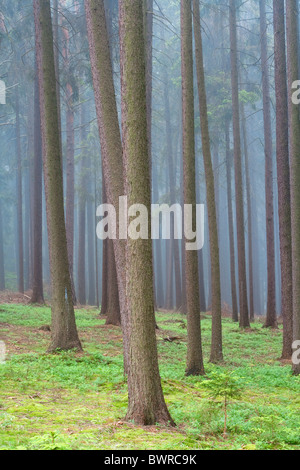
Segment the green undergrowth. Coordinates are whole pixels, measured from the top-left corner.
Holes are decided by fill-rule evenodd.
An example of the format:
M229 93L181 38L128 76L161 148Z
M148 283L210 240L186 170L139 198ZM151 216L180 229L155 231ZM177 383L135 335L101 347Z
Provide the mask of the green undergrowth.
M49 308L17 305L0 305L0 340L5 342L7 350L6 362L0 365L0 449L59 450L78 449L128 450L133 449L167 450L256 449L300 449L300 379L291 374L291 365L279 361L282 339L282 329L274 331L262 328L262 322L253 324L250 330L242 331L228 319L223 319L224 337L224 364L214 365L209 363L211 320L208 315L202 318L203 345L206 377L185 377L186 337L186 317L180 314L164 313L157 314L158 331L157 335L162 383L167 404L177 425L175 429L161 426L139 427L124 421L127 407L127 387L123 372L122 336L119 328L107 326L96 310L87 309L76 310L77 323L84 350L82 354L72 352L60 352L50 355L45 352L50 341L50 332L43 328L51 323ZM224 387L228 375L233 378L237 393L232 394L227 407L227 430L224 436Z

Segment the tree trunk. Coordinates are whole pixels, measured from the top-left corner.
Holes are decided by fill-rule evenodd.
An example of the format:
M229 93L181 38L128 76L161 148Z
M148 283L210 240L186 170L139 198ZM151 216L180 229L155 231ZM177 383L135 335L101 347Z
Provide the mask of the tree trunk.
M193 52L191 0L181 0L181 48L182 70L182 102L183 124L183 150L184 172L183 176L184 196L184 204L196 207L196 178L195 155L194 104L193 73ZM198 262L198 253L195 251L186 251L185 256L185 274L186 284L188 345L186 375L204 375L204 370L201 339L200 310L199 287Z
M42 184L43 160L42 153L42 144L41 127L40 112L39 89L37 70L36 73L35 81L34 110L34 169L33 180L34 184L33 191L33 291L31 299L31 303L44 304L43 283L43 264L42 249L43 243L42 226L42 193L43 189Z
M22 179L22 166L21 143L20 116L20 111L19 90L17 86L15 95L16 99L16 160L17 164L16 167L17 171L16 178L17 206L17 236L18 244L17 242L18 264L18 290L20 293L24 293L24 260L23 237L23 212L22 207L23 203L22 186L23 188Z
M274 206L273 183L273 149L272 138L271 115L271 106L268 59L267 28L265 0L260 0L260 26L261 48L262 78L263 102L264 127L265 149L265 162L266 167L265 172L266 210L266 225L267 247L267 262L268 284L267 313L265 327L277 328L276 301L275 259L275 245L274 222Z
M298 23L299 19L298 4L297 0L290 0L286 2L287 32L287 55L288 73L289 105L289 124L290 146L291 195L292 250L293 272L293 341L300 341L300 187L299 183L300 177L300 162L299 158L300 138L300 124L299 105L292 102L293 83L299 79L299 65L298 61L299 55L299 27ZM293 371L295 375L300 375L300 364L293 364Z
M62 160L60 141L57 96L56 93L55 66L54 61L52 26L50 4L47 0L34 0L34 12L37 62L39 81L40 101L42 133L45 189L46 198L50 262L52 289L51 309L52 313L52 341L48 351L76 349L81 351L81 344L77 333L74 310L71 279L68 260L67 240L64 213L64 203L61 159Z
M241 107L242 119L242 128L244 148L245 163L246 183L247 214L248 224L248 268L249 290L249 312L250 320L254 321L254 296L253 273L253 244L252 235L253 231L252 226L252 211L251 188L250 178L249 159L248 145L246 120L244 106L242 103Z
M289 147L288 142L289 138L288 121L288 102L286 56L285 19L284 0L273 0L274 22L275 60L275 80L276 102L276 144L277 164L279 220L280 246L281 270L281 309L283 321L283 344L282 359L290 359L292 354L293 330L293 303L292 268L291 213L290 178L289 153Z
M237 299L236 282L236 270L235 255L234 232L232 197L232 158L230 146L229 125L227 121L225 130L226 150L226 166L227 188L228 219L229 231L230 255L230 262L231 284L232 310L232 318L233 322L239 322L238 309Z
M78 206L78 263L77 268L78 270L77 275L78 289L77 293L79 302L82 306L86 304L86 263L86 190L87 192L86 175L86 156L84 147L84 143L86 138L85 125L86 125L85 118L85 105L84 102L81 106L80 122L81 128L80 138L81 142L81 154L80 177L80 188Z
M74 283L74 278L73 274L74 268L74 217L75 195L75 173L74 150L74 121L73 98L73 91L72 86L69 81L66 85L66 105L67 109L66 114L66 134L67 138L66 147L66 228L68 252L69 266L71 277L73 296L73 301L76 305L76 293ZM70 72L69 47L69 32L65 27L63 30L64 34L64 39L65 41L63 50L64 66L69 76Z
M156 326L154 308L152 251L152 242L149 238L145 240L129 238L127 242L126 265L126 283L128 299L130 303L130 365L128 373L129 404L127 418L140 425L169 424L174 424L165 404L159 372L156 338ZM151 224L151 194L146 97L146 74L143 15L143 6L139 0L120 0L120 49L121 71L122 123L126 191L129 207L135 204L143 204L148 210L149 227Z
M241 140L240 129L239 93L238 72L237 32L236 17L236 0L230 0L230 38L231 60L232 103L233 113L234 154L235 182L236 206L236 216L237 234L238 256L239 290L240 316L240 327L245 328L250 327L248 306L246 268L245 246L244 229L244 202L243 193L242 170Z
M220 263L219 252L218 229L214 177L211 154L207 107L204 67L203 54L201 25L200 20L200 15L199 0L193 0L194 14L194 27L196 54L197 76L202 142L202 147L205 172L207 204L209 230L211 265L212 303L212 342L211 347L210 362L216 363L223 360L222 343L222 323L221 300Z
M175 190L176 186L175 179L175 171L173 158L173 139L171 122L171 118L169 94L169 78L167 69L165 66L164 87L165 117L166 130L167 160L170 195L170 201L171 205L176 204L176 199ZM179 253L180 249L179 240L174 238L174 227L172 223L171 230L171 238L170 242L171 246L171 253L173 257L171 264L173 268L169 274L171 285L173 282L173 272L175 272L175 285L176 307L178 310L181 306L182 299L181 284L181 278L180 257Z
M92 306L96 306L96 293L95 264L95 235L96 231L95 226L95 207L94 200L91 194L87 202L87 226L89 227L87 237L88 266L88 304ZM92 184L91 177L89 177L89 186L93 187ZM91 162L89 159L88 167L91 171Z

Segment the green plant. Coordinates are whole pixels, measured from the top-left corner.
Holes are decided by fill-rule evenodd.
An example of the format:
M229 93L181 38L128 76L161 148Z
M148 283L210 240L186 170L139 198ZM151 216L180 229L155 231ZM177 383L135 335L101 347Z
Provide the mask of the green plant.
M241 396L243 388L241 386L239 382L239 378L235 376L232 372L225 371L220 373L215 372L211 372L209 377L207 381L203 383L209 390L211 398L215 401L220 400L221 398L224 412L224 429L223 433L224 439L227 435L227 430L228 410L229 400L235 399L239 399Z

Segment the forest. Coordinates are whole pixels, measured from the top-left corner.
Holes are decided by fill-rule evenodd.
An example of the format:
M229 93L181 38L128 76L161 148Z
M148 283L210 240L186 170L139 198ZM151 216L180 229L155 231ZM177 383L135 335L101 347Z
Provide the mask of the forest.
M0 0L0 450L83 450L118 451L157 451L158 463L163 453L211 450L300 450L300 3L295 0ZM138 466L138 458L130 466Z

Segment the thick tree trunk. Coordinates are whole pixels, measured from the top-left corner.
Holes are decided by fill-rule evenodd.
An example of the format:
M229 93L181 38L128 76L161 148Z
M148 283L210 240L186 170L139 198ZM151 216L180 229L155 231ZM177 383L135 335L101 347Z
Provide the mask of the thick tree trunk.
M281 274L281 309L283 321L283 344L282 359L290 359L292 354L293 324L293 303L292 266L291 213L290 177L289 154L289 148L288 141L289 137L288 120L288 102L287 79L286 49L285 28L285 17L284 0L273 0L274 22L275 60L275 80L276 102L276 143L277 165L278 191L279 224L280 242Z
M202 142L202 147L205 172L208 219L209 225L210 252L211 258L212 307L212 342L211 347L210 362L216 363L223 360L222 343L222 323L221 300L220 264L219 251L218 228L214 177L211 154L207 107L204 67L203 54L201 25L200 20L200 15L199 0L193 0L194 14L194 27L196 54L197 76Z
M67 242L64 211L63 183L62 178L61 152L57 101L51 15L49 2L45 0L34 0L35 31L37 62L39 82L43 151L44 173L47 213L50 263L52 287L51 309L52 313L52 341L48 351L76 349L81 351L81 344L77 333L74 310L71 279L68 260Z
M287 50L289 101L289 124L290 146L291 195L292 248L293 274L293 341L300 341L300 187L299 183L300 177L300 162L299 158L300 138L300 121L299 106L292 101L293 83L299 79L299 65L298 61L299 55L299 27L298 23L299 19L298 4L297 0L289 0L286 2L287 34ZM293 371L295 375L300 375L300 364L293 364Z
M265 181L266 203L266 225L267 247L267 272L268 276L267 295L267 314L265 327L277 328L276 301L275 257L274 211L273 178L273 149L272 138L271 115L271 106L270 91L268 57L267 32L266 9L265 0L260 0L260 26L261 48L262 79L263 101L264 128L265 148Z
M193 49L191 0L181 0L181 48L182 70L182 103L183 125L183 152L184 170L183 174L184 198L184 204L196 207L196 178L195 155L194 104L193 73ZM186 287L187 309L187 322L188 344L186 375L204 375L204 370L201 339L200 312L199 285L198 262L198 253L195 251L186 251L185 256L185 271Z
M152 251L152 242L149 238L145 240L140 239L136 240L129 238L127 242L126 265L126 283L128 299L130 306L130 365L128 374L129 405L127 419L143 425L166 424L174 424L165 403L159 373L156 338L156 328L154 308ZM121 71L122 125L125 171L125 181L129 207L135 204L142 204L148 209L149 226L151 226L151 194L146 97L146 73L143 16L143 6L139 0L120 0L120 49Z
M242 177L242 161L241 146L240 123L239 98L238 67L237 33L236 16L236 0L230 0L229 6L230 14L230 38L231 60L232 103L233 111L234 156L235 180L236 210L237 239L238 251L238 263L239 285L240 328L246 328L250 326L248 306L246 267L244 228L244 203Z

